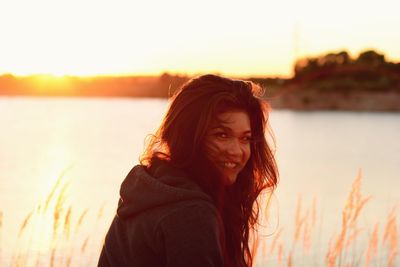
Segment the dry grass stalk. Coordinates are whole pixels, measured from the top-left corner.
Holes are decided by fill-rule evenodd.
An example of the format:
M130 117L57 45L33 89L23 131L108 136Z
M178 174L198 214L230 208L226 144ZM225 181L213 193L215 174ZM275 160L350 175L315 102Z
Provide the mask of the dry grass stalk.
M253 257L253 262L252 266L255 266L255 260L257 256L257 254L260 248L260 243L259 238L257 233L253 228L253 233L252 233L250 242L251 246L251 254Z
M19 254L14 260L13 263L13 265L17 267L21 267L25 266L26 261L27 260L23 258L22 255Z
M64 234L67 240L69 239L70 235L70 229L72 213L72 208L70 205L65 216L64 221Z
M105 204L103 204L100 208L98 212L97 219L96 221L98 222L103 217L104 213Z
M85 209L81 214L76 225L75 229L75 233L77 233L79 231L80 227L81 226L83 221L84 221L84 219L88 212L88 209Z
M384 235L382 242L383 244L386 243L389 238L391 234L392 230L395 226L394 224L396 223L395 208L392 208L388 215L386 224L385 228Z
M40 214L42 211L42 206L40 203L38 206L37 204L36 210L36 214Z
M293 246L297 243L300 238L300 234L302 226L307 216L302 216L302 199L300 195L298 197L296 210L295 215L295 229L293 238L294 242L293 241Z
M56 182L49 194L45 202L43 212L46 213L51 202L56 192L60 186L64 176L66 172L67 171L63 171L61 175L57 178Z
M369 267L370 264L372 259L375 257L376 257L378 249L378 240L379 236L378 233L379 229L379 225L378 222L375 226L369 241L366 256L366 261L365 259L366 265L366 267Z
M342 227L341 231L336 240L336 242L332 242L335 244L333 246L331 241L330 243L326 258L328 266L330 267L334 267L336 263L337 258L341 252L343 247L344 240L346 235L346 228ZM346 225L345 220L344 218L343 221L342 225Z
M309 252L311 247L311 228L309 223L308 220L306 220L304 225L303 232L303 247L304 251Z
M311 241L312 231L315 227L316 223L316 200L314 196L311 207L307 209L303 216L301 210L302 205L301 202L301 198L298 198L297 208L296 211L295 220L296 226L295 224L294 240L292 248L292 251L302 235L303 248L305 252L309 252L311 247Z
M28 214L25 218L19 230L18 236L18 240L19 239L26 228L33 214L33 209L32 211L28 213Z
M279 266L282 266L283 258L283 246L281 242L278 246L278 262Z
M355 225L356 223L361 210L362 210L365 205L371 198L371 196L369 196L362 199L361 198L357 198L357 202L358 201L356 204L355 209L352 214L350 221L350 227L355 227Z
M311 217L312 222L311 223L311 229L313 229L315 227L316 223L316 218L317 214L316 209L316 198L314 197L312 202Z
M81 249L81 250L82 255L85 251L86 250L89 239L89 237L88 235L82 244Z
M301 218L295 226L294 241L294 246L297 243L300 238L301 231L303 226L306 222L309 215L309 214L308 210L305 215ZM297 220L296 221L297 223Z
M46 213L51 201L56 193L56 192L60 187L64 178L67 173L72 167L73 166L68 166L70 167L66 167L61 173L57 179L53 187L45 201L43 209L43 212Z
M57 249L53 248L51 254L50 262L50 266L52 267L56 266L54 264L55 262L55 258L56 250Z
M275 235L271 243L270 248L268 254L268 255L272 255L277 245L279 239L283 230L282 226Z
M72 258L71 255L69 255L66 262L65 266L68 267L72 266L71 265Z
M62 187L58 195L54 209L53 214L53 220L54 218L53 225L53 238L55 238L58 232L58 229L60 224L61 216L64 210L64 205L66 197L65 194L66 191L68 186L68 183L65 183Z
M339 267L342 263L340 262L345 259L346 253L345 249L353 243L361 230L356 228L356 223L359 215L365 204L369 201L370 197L362 197L361 192L361 170L358 174L352 185L352 188L348 196L345 207L342 213L342 223L341 230L334 243L330 245L326 257L326 261L328 266L332 267L336 265L337 260L339 260Z
M389 253L387 261L387 266L390 267L394 266L395 262L395 260L399 252L398 249L398 242L397 225L396 208L393 208L389 214L387 220L385 231L382 243L384 244L386 243L388 247L389 251Z
M288 256L287 263L287 267L292 267L293 265L293 251L291 251Z
M356 239L362 231L362 229L354 229L353 231L349 232L349 233L346 239L347 239L345 245L344 243L345 248L346 248L350 247L351 243L352 245L354 241L355 242Z
M296 211L295 216L295 225L297 226L301 224L301 214L302 204L302 200L301 195L299 195L297 201Z

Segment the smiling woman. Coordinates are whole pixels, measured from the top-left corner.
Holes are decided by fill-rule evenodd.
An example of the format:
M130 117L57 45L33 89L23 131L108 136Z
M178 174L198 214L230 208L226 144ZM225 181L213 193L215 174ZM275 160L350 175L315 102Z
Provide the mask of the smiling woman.
M224 179L224 183L230 185L234 184L240 171L246 166L251 154L250 148L251 132L250 120L246 111L228 111L218 115L212 124L205 138L205 154L210 161L215 163L216 167Z
M239 267L252 266L254 253L252 240L258 240L254 233L259 214L258 197L263 190L274 190L277 184L278 174L273 152L265 137L267 126L267 104L257 97L258 86L251 82L239 80L234 80L213 75L205 75L190 80L175 95L159 129L150 141L139 165L133 168L122 183L117 214L107 234L99 262L99 266L203 266L235 266Z

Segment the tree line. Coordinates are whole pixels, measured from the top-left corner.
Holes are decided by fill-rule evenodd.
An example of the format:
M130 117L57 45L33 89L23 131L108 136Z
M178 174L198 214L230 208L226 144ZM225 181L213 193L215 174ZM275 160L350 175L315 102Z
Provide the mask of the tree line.
M295 62L294 69L294 77L291 79L292 83L300 85L303 87L317 87L323 90L363 90L372 91L376 90L383 91L400 91L400 63L390 62L386 60L384 55L373 50L362 51L356 58L351 58L349 54L345 51L340 51L336 53L328 53L320 56L303 58Z

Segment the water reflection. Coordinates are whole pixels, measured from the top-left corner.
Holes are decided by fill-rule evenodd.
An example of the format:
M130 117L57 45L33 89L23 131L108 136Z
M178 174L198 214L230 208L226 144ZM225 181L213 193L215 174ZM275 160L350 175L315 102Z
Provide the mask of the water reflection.
M126 100L46 99L14 98L0 103L0 123L9 127L0 133L0 146L4 153L0 155L0 198L2 217L2 256L0 265L9 266L19 257L33 262L22 266L36 266L36 261L45 266L52 260L62 266L71 261L71 266L94 266L104 235L115 212L120 183L138 159L146 135L154 131L162 117L167 102L159 100ZM271 125L274 130L277 142L277 155L282 179L271 201L270 220L265 223L265 239L271 243L276 236L275 256L286 258L296 228L295 217L306 218L307 209L309 217L301 224L305 230L307 221L312 225L313 210L317 210L317 219L322 226L317 225L315 232L319 241L311 244L311 253L323 260L332 234L340 230L342 212L351 184L360 166L363 171L363 193L373 196L361 214L360 221L366 226L364 234L370 234L379 218L379 230L382 234L386 216L394 204L399 202L398 190L399 186L400 143L394 141L400 131L400 114L348 113L300 113L285 111L279 111L271 113ZM295 215L297 209L302 211L299 216ZM297 198L299 194L303 196L301 202ZM315 196L316 209L312 203ZM302 209L296 207L301 203Z

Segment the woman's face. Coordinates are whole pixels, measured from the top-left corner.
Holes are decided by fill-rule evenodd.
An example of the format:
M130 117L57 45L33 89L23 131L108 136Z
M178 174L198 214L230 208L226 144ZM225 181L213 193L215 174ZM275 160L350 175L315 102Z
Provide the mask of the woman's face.
M250 146L251 138L251 129L249 116L245 111L237 110L220 113L211 125L206 134L205 143L205 152L207 157L216 167L221 174L226 185L232 185L236 180L239 173L244 167L249 159L251 154Z

